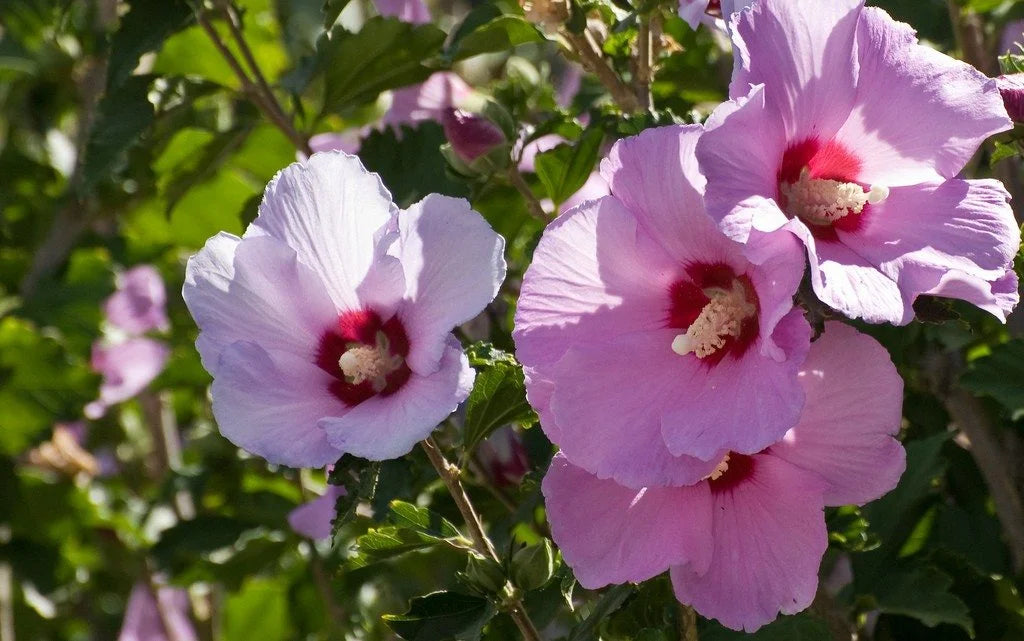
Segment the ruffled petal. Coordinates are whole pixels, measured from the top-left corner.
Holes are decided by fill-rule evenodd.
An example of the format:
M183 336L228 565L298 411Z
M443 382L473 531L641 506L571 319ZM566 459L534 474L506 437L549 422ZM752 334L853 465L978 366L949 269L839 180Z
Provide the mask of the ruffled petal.
M374 0L374 4L381 16L395 17L405 22L416 24L423 24L431 22L430 12L425 4L422 0Z
M473 92L472 88L456 74L452 72L436 72L422 83L398 89L393 92L391 106L381 121L381 126L389 126L396 129L403 125L412 125L424 121L439 121L444 109L460 106Z
M302 262L315 271L337 307L347 311L360 311L364 305L357 291L374 264L377 246L395 212L391 197L376 174L367 171L356 157L339 152L325 152L314 155L303 163L295 163L278 173L266 188L257 219L246 231L245 236L271 235L294 249Z
M272 237L251 237L243 240L223 232L208 240L203 249L188 260L182 296L200 330L196 344L205 368L216 377L220 355L227 346L237 341L254 342L269 351L284 351L314 362L321 334L335 323L338 314L321 280L311 268L300 262L295 251Z
M717 491L712 483L713 547L712 561L706 572L687 565L674 566L670 573L678 600L693 606L703 616L716 619L729 628L751 632L774 620L779 613L792 614L807 608L815 596L820 562L828 543L822 503L823 482L813 474L802 470L781 459L768 455L754 455L750 460L749 477Z
M316 422L325 417L342 415L346 407L329 393L329 385L335 379L314 364L284 353L275 353L273 357L257 343L239 341L227 347L221 355L211 392L213 412L221 434L238 446L273 463L295 467L322 467L337 460L343 453L332 446Z
M882 9L866 8L862 13L857 35L860 67L856 102L849 119L837 134L837 139L857 154L862 164L859 180L868 184L904 185L956 176L987 137L1012 127L995 82L970 65L918 44L912 27L894 20Z
M814 136L828 140L849 116L856 94L857 62L855 45L858 19L864 0L833 0L823 3L818 0L764 0L733 16L731 27L735 62L729 97L736 99L747 95L752 85L764 84L768 112L781 121L788 140L795 141ZM749 140L742 148L749 151L753 146Z
M905 451L895 436L899 432L902 414L903 382L886 351L877 341L840 322L828 322L821 338L813 344L800 376L806 395L806 405L798 423L781 441L770 448L769 453L782 458L799 467L815 473L829 483L823 497L826 505L862 504L880 497L896 485L905 467Z
M405 275L406 291L400 314L410 339L409 367L415 372L424 375L436 371L447 338L454 327L475 317L494 299L505 277L504 241L465 200L432 194L399 215L401 264Z
M704 460L713 459L725 450L749 454L758 452L779 439L796 423L804 404L804 393L799 383L797 373L807 354L811 330L800 309L792 311L779 322L772 338L784 356L780 361L765 355L761 338L739 357L727 356L713 366L695 362L698 372L686 379L679 380L680 388L672 397L661 421L661 433L671 454L693 456ZM687 356L678 358L685 361L697 361L696 357Z
M532 263L524 276L516 314L514 335L519 360L528 367L536 367L559 360L571 345L580 342L603 342L632 331L657 329L665 326L669 308L669 290L681 267L637 227L636 219L612 197L605 197L562 215L549 225L535 250Z
M197 641L198 636L189 615L190 603L187 592L183 589L167 586L158 587L154 597L154 589L141 581L133 587L125 612L121 630L117 637L118 641Z
M804 249L798 239L791 234L783 233L764 233L754 229L743 248L745 257L755 266L746 271L757 293L759 307L758 318L763 353L778 361L786 357L786 353L776 345L772 337L778 324L793 308L793 298L803 277L806 262Z
M109 407L132 398L142 391L163 369L170 355L170 350L166 344L144 337L135 337L116 344L109 345L97 342L93 345L91 357L91 368L103 376L98 400L90 403L83 409L87 418L96 419L104 415Z
M583 344L572 347L551 370L550 419L543 410L541 416L544 430L572 462L602 478L611 478L626 486L638 488L650 485L689 485L710 474L725 452L713 447L704 460L671 454L662 439L662 412L677 397L691 394L691 389L703 379L704 371L695 358L680 357L671 350L671 343L679 330L663 329L657 331L632 333L601 344ZM545 400L531 395L531 401Z
M409 452L417 442L425 438L466 399L473 386L474 372L455 337L450 337L437 371L427 376L415 374L394 394L389 396L377 395L353 407L342 416L322 419L319 424L336 450L373 460L385 460L399 457Z
M610 186L613 196L638 219L642 227L678 261L687 262L695 258L694 253L709 245L722 244L721 234L704 211L703 194L706 181L698 166L694 151L704 129L699 124L648 129L635 136L618 140L601 164L601 174Z
M581 585L591 590L613 583L639 582L660 574L673 565L688 563L702 572L711 563L711 497L706 482L687 487L630 489L609 480L602 480L571 464L561 453L553 459L542 485L553 538Z
M727 236L744 243L752 227L770 232L784 225L787 219L775 204L773 198L777 190L777 174L787 145L784 131L778 118L771 115L766 107L764 86L750 88L749 94L718 106L706 122L706 131L696 145L696 156L706 177L705 204L708 213Z

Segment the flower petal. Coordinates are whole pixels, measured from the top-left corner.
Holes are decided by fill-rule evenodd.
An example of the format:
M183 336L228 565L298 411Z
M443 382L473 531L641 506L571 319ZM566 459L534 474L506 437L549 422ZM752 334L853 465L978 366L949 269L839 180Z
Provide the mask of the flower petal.
M155 598L153 588L140 581L133 588L126 607L122 626L117 641L197 641L198 637L189 615L190 603L187 592L180 588L162 586L157 588Z
M905 451L895 436L899 432L902 414L903 382L884 348L875 340L842 323L827 322L823 336L813 344L800 376L807 400L799 422L781 441L770 448L769 452L815 474L829 482L823 498L826 505L862 504L877 498L895 487L905 467Z
M721 244L721 234L705 213L702 195L706 181L698 167L694 149L704 130L700 125L650 128L635 136L618 140L601 164L601 174L608 183L615 198L638 219L642 227L677 260L684 262L691 258L694 250L710 244Z
M771 455L754 455L749 477L724 490L716 490L712 484L713 539L714 545L712 560L706 572L692 566L678 565L671 569L672 582L679 600L692 606L703 616L716 619L729 628L751 632L774 620L779 612L791 615L808 607L816 592L819 565L827 544L822 498L823 482L814 475Z
M270 235L282 241L297 252L299 259L316 272L337 308L348 311L360 311L364 305L356 292L374 263L377 245L395 211L391 197L376 174L367 171L356 157L339 152L316 153L303 163L295 163L278 173L267 187L257 217L244 236Z
M710 474L724 454L721 448L713 449L701 460L688 456L673 456L662 440L662 413L677 397L690 394L689 388L703 378L704 371L695 358L680 357L671 350L671 343L679 330L663 329L656 331L631 333L604 343L574 345L551 370L553 392L550 397L550 416L540 404L542 425L549 436L573 463L603 478L611 478L624 485L636 488L652 485L689 485ZM542 401L531 394L531 402Z
M1012 127L995 82L970 65L918 44L913 29L905 24L894 21L885 11L873 7L863 9L857 35L860 66L856 102L849 119L838 132L837 139L856 152L862 163L860 181L890 186L911 184L956 176L986 137Z
M221 433L236 445L273 463L295 467L322 467L337 460L343 453L332 446L317 422L324 417L337 416L345 412L345 406L328 392L330 382L335 380L312 363L283 352L274 353L273 359L263 347L252 342L239 341L228 346L221 355L211 392L213 412Z
M504 241L465 200L432 194L399 215L401 265L404 271L406 288L405 299L399 313L405 325L410 341L409 367L416 373L429 374L437 369L447 338L454 327L475 317L494 299L505 277Z
M431 18L429 10L422 0L374 0L374 4L381 16L390 17L395 17L405 22L416 24L423 24L431 22Z
M321 334L336 322L337 312L326 291L326 287L314 271L301 262L293 249L272 237L250 237L243 239L222 232L208 241L203 249L188 260L183 291L184 301L200 329L196 344L205 368L216 377L220 355L227 346L237 341L255 342L266 350L288 352L314 362Z
M542 484L552 536L582 586L591 590L613 583L639 582L660 574L673 565L688 563L699 569L706 569L711 560L711 499L707 483L687 487L630 489L609 480L602 480L571 464L561 453L552 462Z
M516 314L514 335L519 360L529 369L558 361L571 345L580 342L602 342L632 331L664 328L669 308L669 289L678 276L679 264L671 259L638 227L636 219L611 196L586 203L579 208L562 215L549 225L534 252L533 260L524 277Z
M325 539L331 536L333 527L333 521L336 516L336 503L338 498L347 494L344 487L333 485L328 485L324 494L293 509L288 516L289 525L296 532L301 535L314 540Z
M91 368L104 377L100 387L99 399L87 405L84 409L85 416L92 419L100 418L109 407L132 398L144 389L163 369L170 355L170 350L166 344L144 337L136 337L109 346L99 342L93 345L91 359Z
M474 372L460 346L454 337L449 336L438 371L426 376L415 374L394 394L389 396L377 395L353 407L342 416L322 419L319 424L336 450L373 460L384 460L398 457L408 453L417 442L425 438L467 398L474 382Z
M169 323L166 313L166 293L163 280L158 271L150 265L140 265L125 272L118 280L118 290L104 302L104 312L109 323L131 334L137 335L152 330L168 330Z
M760 451L782 437L797 421L804 403L804 394L796 374L806 355L810 337L810 328L799 309L794 309L780 321L773 336L774 343L786 356L779 361L764 354L761 338L739 357L728 356L712 366L695 363L699 371L687 379L677 380L680 388L672 397L661 421L661 433L670 452L675 455L687 455L706 460L715 458L723 450L752 454ZM696 356L677 357L686 361L697 361Z
M814 136L827 140L839 129L849 114L856 95L857 61L854 57L858 18L863 6L863 0L833 0L823 3L818 0L763 0L750 8L735 15L731 23L735 62L730 92L731 99L746 96L752 85L764 84L768 112L781 121L788 140L795 141ZM749 150L753 146L748 142L742 149Z

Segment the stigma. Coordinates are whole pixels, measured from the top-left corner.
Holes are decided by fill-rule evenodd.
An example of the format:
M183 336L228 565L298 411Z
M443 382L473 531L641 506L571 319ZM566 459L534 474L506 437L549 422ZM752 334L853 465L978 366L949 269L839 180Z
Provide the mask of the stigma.
M703 290L709 299L698 316L682 335L675 336L670 348L679 355L693 354L699 358L708 357L724 347L729 338L738 338L742 331L744 321L757 313L757 306L748 299L745 285L736 279L729 290L713 287Z
M375 345L356 344L346 350L339 358L338 365L346 380L356 386L369 380L374 391L380 393L387 385L387 377L398 369L404 364L404 360L400 355L392 354L388 339L383 332L378 332Z
M873 185L867 191L858 183L819 178L812 178L808 168L804 167L796 181L791 183L785 182L780 183L780 191L786 202L785 208L789 214L815 225L829 225L849 215L860 214L868 204L878 204L886 200L889 194L889 188L883 185Z

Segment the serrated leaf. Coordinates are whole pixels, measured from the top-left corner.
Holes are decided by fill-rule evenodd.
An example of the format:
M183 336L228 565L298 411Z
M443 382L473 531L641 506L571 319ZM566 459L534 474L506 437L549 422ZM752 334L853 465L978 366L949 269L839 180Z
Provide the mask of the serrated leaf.
M359 502L372 500L376 492L379 477L381 462L369 461L346 453L335 464L328 477L328 483L344 487L346 491L344 495L338 497L335 510L336 514L333 524L333 533L337 534L338 530L353 519Z
M400 500L394 500L389 504L391 521L400 526L409 527L436 538L453 538L461 536L458 529L446 519L434 512L426 508L416 506Z
M437 592L412 599L409 611L401 615L384 615L383 619L388 627L406 641L445 641L449 640L472 641L479 639L483 627L494 615L496 610L489 600L481 597L448 592Z
M82 170L83 184L88 188L107 175L126 150L136 142L154 121L154 109L148 98L152 76L132 76L119 85L117 89L106 94L99 104L97 117L90 131Z
M534 42L543 42L546 38L536 27L521 17L512 15L501 15L471 31L453 43L445 57L452 61L459 61L474 56L487 53L508 51L519 45Z
M341 111L359 106L375 99L383 91L423 81L434 71L423 63L438 54L445 37L445 33L432 24L413 25L396 19L377 16L367 21L358 33L351 33L340 27L335 27L328 37L321 38L318 44L318 69L324 76L324 111Z
M585 131L575 143L563 143L550 150L537 155L535 161L536 173L545 187L549 196L555 204L556 211L559 206L580 189L592 172L597 159L604 133L599 129L594 128Z
M379 560L396 556L411 551L430 547L439 543L437 539L412 530L388 526L371 530L357 539L357 549L359 554L371 560Z
M1014 339L1006 343L995 347L991 354L977 359L971 363L969 369L961 376L961 384L973 393L993 397L1010 412L1015 419L1024 414L1024 374L1024 339Z
M995 141L993 151L989 161L989 165L992 166L1004 159L1017 156L1021 154L1020 148L1016 142L1006 143Z
M951 577L933 566L918 566L901 570L889 571L884 580L877 585L874 591L878 609L883 612L916 618L929 627L934 627L940 624L951 624L959 626L973 636L973 622L966 604L949 590L953 583Z
M107 92L114 90L128 77L137 66L142 55L159 48L166 38L189 25L194 19L194 12L185 0L132 0L130 4L131 8L121 19L118 29L112 36L107 74Z
M414 128L403 126L398 132L390 127L371 133L362 143L359 154L360 158L369 170L379 174L399 206L406 207L422 199L431 192L456 197L468 197L469 191L464 183L452 179L445 171L445 160L439 148L447 141L439 123L423 122Z
M536 414L526 400L524 377L522 368L508 355L493 358L489 363L476 357L478 373L471 393L467 401L464 429L464 445L467 453L472 452L476 445L498 428L508 423L524 423L536 420Z
M164 531L151 551L152 555L163 568L178 568L202 555L234 544L244 532L252 528L253 524L230 517L217 515L202 515L190 520L181 522Z

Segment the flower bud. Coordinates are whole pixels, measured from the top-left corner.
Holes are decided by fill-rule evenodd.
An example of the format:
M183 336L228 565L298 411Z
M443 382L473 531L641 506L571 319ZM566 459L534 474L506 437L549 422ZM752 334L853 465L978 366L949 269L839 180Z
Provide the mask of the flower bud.
M1009 116L1014 122L1024 122L1024 73L1019 73L1015 74L999 76L996 80L998 88Z
M484 117L455 108L448 108L442 115L442 123L445 134L456 154L466 162L471 162L484 155L505 141L504 135L500 129Z

